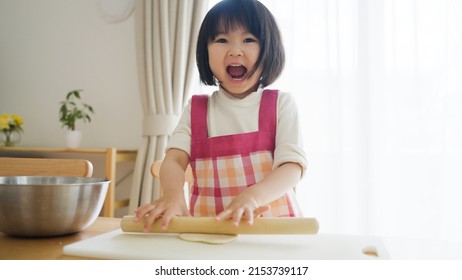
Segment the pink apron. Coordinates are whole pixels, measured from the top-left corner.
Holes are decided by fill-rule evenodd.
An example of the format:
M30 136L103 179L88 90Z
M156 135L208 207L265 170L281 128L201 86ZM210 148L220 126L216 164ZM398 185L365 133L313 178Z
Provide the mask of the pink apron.
M277 106L278 90L265 90L262 94L259 113L259 127L258 131L247 133L212 137L208 137L207 126L207 111L208 95L197 95L192 97L191 116L191 122L192 136L190 164L193 170L194 180L191 193L190 208L191 216L214 216L218 214L244 189L255 184L272 172L273 158L277 118ZM288 193L271 203L271 210L262 216L280 216L292 217L301 215L292 188Z

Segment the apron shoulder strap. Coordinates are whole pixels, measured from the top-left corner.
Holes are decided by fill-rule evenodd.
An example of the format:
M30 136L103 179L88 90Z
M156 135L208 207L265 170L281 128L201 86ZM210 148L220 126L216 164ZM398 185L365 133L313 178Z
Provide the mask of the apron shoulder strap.
M196 139L203 139L208 137L207 126L207 113L208 99L208 95L195 95L192 97L191 110L191 129L192 137L196 137ZM191 140L194 141L194 139Z
M279 90L264 90L262 94L260 105L259 114L259 131L265 131L274 132L274 134L276 130L277 118L277 103Z

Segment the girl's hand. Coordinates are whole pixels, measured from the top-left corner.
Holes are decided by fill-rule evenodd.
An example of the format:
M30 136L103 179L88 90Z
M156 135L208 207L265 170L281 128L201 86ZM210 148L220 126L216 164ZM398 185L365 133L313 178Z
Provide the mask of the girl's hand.
M134 211L135 215L134 222L140 222L144 220L144 231L145 233L149 232L150 227L157 219L162 218L161 229L166 230L172 218L176 216L191 216L188 210L184 199L183 192L170 192L172 193L166 194L157 200L149 204L142 205Z
M184 151L176 149L170 149L167 152L160 169L160 183L163 193L162 197L149 204L142 205L134 211L135 215L134 221L139 222L144 221L144 232L149 232L150 227L156 220L162 218L161 229L166 230L172 218L176 216L191 216L186 205L184 194L185 172L189 163L189 155Z
M247 224L252 225L255 217L257 217L270 210L270 205L259 206L254 198L244 192L243 192L231 201L231 202L225 210L218 214L216 219L220 221L221 220L232 219L235 226L239 226L241 219L247 219Z

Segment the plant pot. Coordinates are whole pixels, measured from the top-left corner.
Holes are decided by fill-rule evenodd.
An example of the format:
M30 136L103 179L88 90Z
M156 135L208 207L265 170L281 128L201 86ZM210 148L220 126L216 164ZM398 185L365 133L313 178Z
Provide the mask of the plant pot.
M76 149L80 147L82 139L82 131L78 130L67 130L66 133L65 140L66 148L72 149Z

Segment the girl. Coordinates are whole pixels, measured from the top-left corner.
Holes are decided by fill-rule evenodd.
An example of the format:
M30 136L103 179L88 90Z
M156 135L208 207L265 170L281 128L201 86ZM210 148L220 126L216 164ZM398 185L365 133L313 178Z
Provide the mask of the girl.
M168 144L166 155L160 170L162 197L150 204L143 205L135 210L135 222L144 221L145 232L156 219L162 219L161 228L166 229L172 217L189 215L196 216L216 216L217 220L232 219L236 227L242 218L252 225L255 216L300 216L293 189L300 180L307 165L301 144L296 103L289 94L263 88L274 82L282 72L285 58L279 29L273 16L264 5L255 0L222 0L207 13L199 31L196 56L201 82L207 85L218 85L219 89L210 96L192 96ZM189 163L192 168L194 177L189 210L184 199L183 187L185 180L184 174Z

